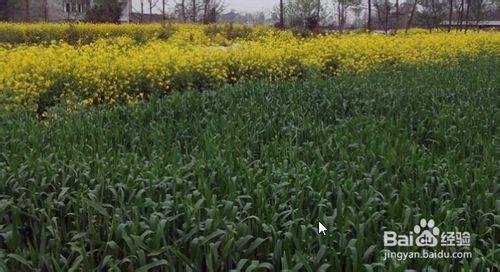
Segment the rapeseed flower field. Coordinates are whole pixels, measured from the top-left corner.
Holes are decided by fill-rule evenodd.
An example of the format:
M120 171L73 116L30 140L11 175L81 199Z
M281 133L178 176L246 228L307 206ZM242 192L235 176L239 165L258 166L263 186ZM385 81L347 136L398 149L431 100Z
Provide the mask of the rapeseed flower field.
M189 25L176 25L171 27L173 33L166 39L153 38L139 43L127 33L135 33L135 26L96 26L82 25L80 31L99 34L97 39L90 43L71 45L66 42L55 40L40 44L5 44L0 47L0 100L7 108L22 107L39 111L56 104L64 104L71 108L80 105L97 104L132 103L153 95L162 95L175 91L207 89L244 80L297 80L313 74L329 77L347 73L361 73L387 66L402 66L427 64L454 65L463 57L475 58L480 55L500 55L500 33L428 33L416 30L410 33L390 36L365 34L329 35L298 37L289 31L279 31L266 27L233 27L233 32L241 35L231 35L228 27L212 30L205 26ZM145 32L156 33L160 27L152 25ZM49 28L48 32L57 26L42 24L41 28ZM18 28L25 29L24 25L14 26Z

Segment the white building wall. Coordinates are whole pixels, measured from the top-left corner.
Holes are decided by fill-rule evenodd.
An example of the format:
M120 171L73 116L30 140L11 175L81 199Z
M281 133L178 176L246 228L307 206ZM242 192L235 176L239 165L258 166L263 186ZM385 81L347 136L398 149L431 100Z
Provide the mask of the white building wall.
M29 5L30 9L29 16L29 20L32 22L44 21L46 19L51 22L59 22L71 20L82 20L85 18L86 10L90 8L94 4L94 0L47 0L47 9L44 8L43 1L39 0L30 0ZM26 21L27 16L25 5L19 5L17 8L9 12L8 16L14 21ZM130 22L130 14L132 10L132 0L123 0L123 9L120 22ZM69 3L71 8L69 12L66 11L66 4ZM78 8L79 3L82 9L79 13Z

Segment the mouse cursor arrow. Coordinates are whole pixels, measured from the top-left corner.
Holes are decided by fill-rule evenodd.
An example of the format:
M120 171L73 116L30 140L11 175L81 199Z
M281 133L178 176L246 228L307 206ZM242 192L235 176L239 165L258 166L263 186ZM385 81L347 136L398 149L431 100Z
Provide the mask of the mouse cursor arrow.
M318 224L318 234L321 234L326 235L327 228L320 222Z

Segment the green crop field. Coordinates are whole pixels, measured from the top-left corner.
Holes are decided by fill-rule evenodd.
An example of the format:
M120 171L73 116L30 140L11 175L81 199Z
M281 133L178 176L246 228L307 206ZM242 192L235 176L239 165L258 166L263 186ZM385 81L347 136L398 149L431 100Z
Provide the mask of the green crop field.
M246 271L402 271L406 269L445 271L482 271L498 269L499 249L499 128L500 58L485 57L475 61L464 61L455 67L421 66L374 72L363 75L344 75L331 79L312 78L297 82L244 82L210 91L178 93L129 106L94 106L70 112L56 106L41 119L28 112L0 112L0 271L228 271L232 269ZM406 234L423 218L432 218L440 229L447 231L467 231L471 233L471 247L458 249L472 251L472 257L460 259L383 259L383 231L390 230ZM327 235L317 235L318 220L328 228Z

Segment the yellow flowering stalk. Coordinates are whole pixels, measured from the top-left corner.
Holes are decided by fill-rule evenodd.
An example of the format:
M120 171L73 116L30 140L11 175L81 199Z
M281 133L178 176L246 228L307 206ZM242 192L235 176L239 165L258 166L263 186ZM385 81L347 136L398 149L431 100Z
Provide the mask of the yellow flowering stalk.
M235 32L242 37L235 37L233 26L213 26L211 30L207 26L189 25L175 25L176 31L166 41L154 38L140 43L129 35L116 35L114 39L99 38L94 42L75 46L64 42L53 42L48 44L0 45L0 98L9 107L21 106L36 109L70 101L77 104L132 103L149 95L194 89L203 89L244 80L266 79L271 80L296 79L302 77L309 71L315 71L329 76L345 73L360 73L376 69L384 65L455 64L462 57L474 57L480 54L500 55L500 33L495 32L445 33L423 33L419 31L391 36L362 34L322 35L306 39L297 37L287 31L277 31L267 27L256 27L250 30L242 28ZM81 31L97 32L116 31L117 26L98 25L78 25ZM137 25L128 25L119 30L125 33L136 31ZM21 25L0 24L0 34L2 27L26 27ZM143 27L147 31L158 26L152 25ZM58 25L41 25L45 27L57 29Z

